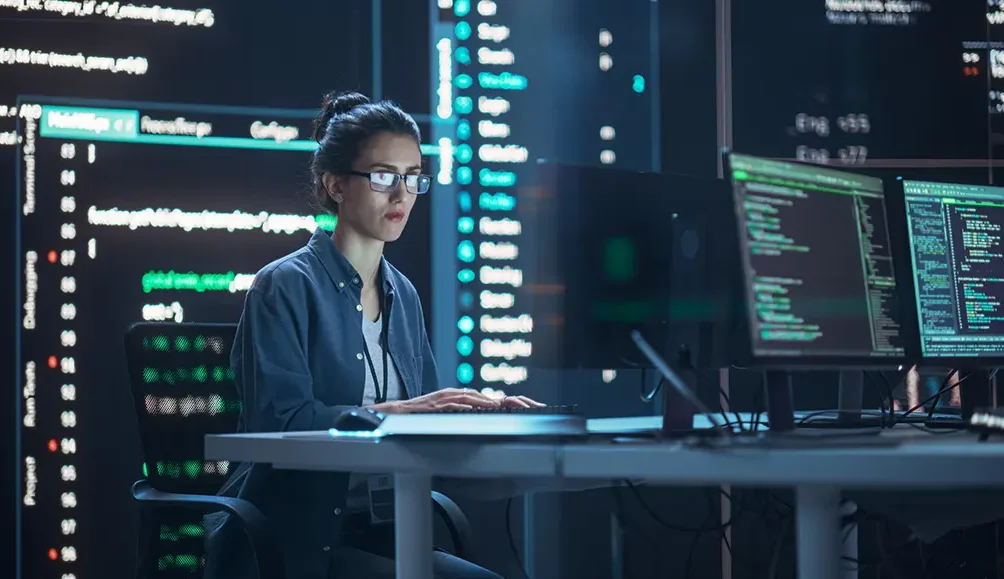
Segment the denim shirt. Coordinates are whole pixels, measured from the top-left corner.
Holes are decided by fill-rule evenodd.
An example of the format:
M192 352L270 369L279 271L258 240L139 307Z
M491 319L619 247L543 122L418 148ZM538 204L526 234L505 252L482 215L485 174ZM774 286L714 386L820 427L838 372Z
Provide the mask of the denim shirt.
M318 228L305 247L263 268L257 275L246 299L231 357L243 409L240 429L250 432L326 430L346 407L361 405L367 368L363 353L361 277L334 244L329 233ZM385 259L381 258L384 300L389 316L388 344L390 356L401 377L407 395L410 399L439 389L438 374L426 330L421 303L413 284Z
M242 404L239 432L260 432L327 430L342 411L362 403L367 367L363 353L361 277L337 249L329 233L318 228L305 247L262 268L247 295L230 358ZM326 578L329 553L337 545L348 486L349 473L283 471L259 464L241 464L219 494L248 500L265 514L283 551L288 579ZM388 350L410 399L439 389L438 373L427 334L421 303L413 284L386 260L381 258L384 302L389 319ZM227 515L217 514L206 518L208 559L204 577L248 575L255 562L239 525Z

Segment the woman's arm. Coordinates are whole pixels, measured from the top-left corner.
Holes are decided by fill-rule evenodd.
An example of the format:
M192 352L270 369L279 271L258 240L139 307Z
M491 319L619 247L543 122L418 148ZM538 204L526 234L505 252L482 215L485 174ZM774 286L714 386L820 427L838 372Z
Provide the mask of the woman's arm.
M313 397L313 382L306 354L305 334L299 326L303 321L290 297L279 287L271 284L264 289L252 288L247 295L231 358L243 407L243 412L248 429L253 432L325 430L332 427L336 417L351 406L327 406Z
M442 387L438 373L438 368L432 350L425 323L424 312L420 301L418 306L420 333L420 346L419 350L422 361L421 377L422 381L422 392L425 394L439 390Z

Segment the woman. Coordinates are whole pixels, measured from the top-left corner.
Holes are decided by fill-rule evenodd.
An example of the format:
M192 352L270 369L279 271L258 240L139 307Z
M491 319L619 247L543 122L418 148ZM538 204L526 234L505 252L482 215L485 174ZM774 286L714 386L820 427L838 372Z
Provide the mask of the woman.
M414 120L391 102L372 103L360 93L328 95L314 129L318 148L311 163L316 201L339 219L333 236L318 228L305 247L264 267L247 295L231 358L242 403L241 432L327 430L342 411L363 405L386 413L425 412L538 404L522 397L493 398L472 390L439 389L436 365L431 351L419 298L411 282L382 257L384 244L400 238L418 196L430 190L431 178L421 173L420 133ZM275 530L283 551L287 579L342 579L394 577L392 535L385 527L371 528L366 478L340 473L281 471L256 463L239 467L220 493L249 500L261 509ZM216 514L207 522L209 554L206 577L254 576L246 570L255 562L236 523ZM443 553L434 554L435 574L442 578L497 578L495 574Z

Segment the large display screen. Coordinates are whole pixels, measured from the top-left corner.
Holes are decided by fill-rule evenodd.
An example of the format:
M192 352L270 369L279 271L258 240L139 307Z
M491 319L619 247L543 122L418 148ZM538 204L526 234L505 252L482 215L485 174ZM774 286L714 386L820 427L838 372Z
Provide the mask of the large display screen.
M449 143L455 150L451 184L456 200L447 208L455 218L455 288L439 288L458 310L454 326L440 336L439 362L456 370L456 380L463 385L503 388L528 381L534 320L517 298L517 289L528 282L519 256L534 249L520 243L521 223L512 217L524 189L534 185L536 160L643 170L657 169L659 155L658 4L645 0L615 3L581 2L509 2L454 0L439 3L439 24L433 34L439 73L435 107L437 116L455 121Z
M132 399L125 369L123 333L135 321L235 323L257 269L303 245L316 228L334 229L336 218L310 209L307 166L316 143L309 138L314 111L299 111L31 98L18 101L23 139L18 151L19 429L16 440L21 476L21 529L23 577L65 577L78 568L78 559L103 557L114 546L100 530L106 515L100 506L127 502L127 488L103 483L122 470L141 477L133 446L138 444ZM429 209L423 198L417 204L402 240L387 247L387 257L417 281L428 266ZM438 148L425 145L425 155L438 155Z

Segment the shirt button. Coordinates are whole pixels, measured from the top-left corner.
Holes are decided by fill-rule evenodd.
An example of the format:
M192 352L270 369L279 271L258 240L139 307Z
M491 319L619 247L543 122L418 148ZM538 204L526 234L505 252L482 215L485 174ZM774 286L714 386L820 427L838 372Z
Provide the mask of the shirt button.
M345 285L345 283L343 282L338 282L338 286L339 288L343 288Z
M363 358L363 354L361 353L357 353L356 356L357 360L362 360Z
M353 278L352 282L355 284L359 284L359 278Z
M361 312L363 310L363 306L361 304L356 306L356 310Z
M342 511L341 510L340 508L337 508L333 510L335 515L340 515Z
M322 550L325 552L331 551L330 550L330 546L324 546Z

